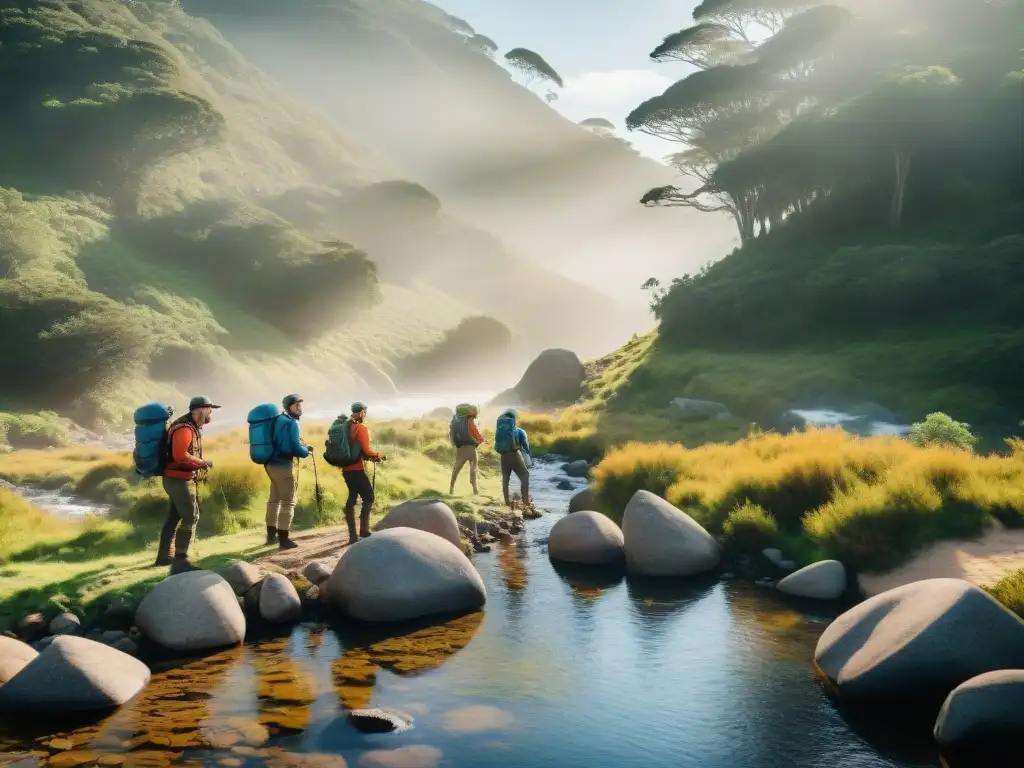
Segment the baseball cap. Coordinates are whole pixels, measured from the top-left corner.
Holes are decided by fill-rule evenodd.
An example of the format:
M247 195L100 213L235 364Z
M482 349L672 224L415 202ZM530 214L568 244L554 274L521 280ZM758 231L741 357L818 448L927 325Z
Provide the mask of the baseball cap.
M211 408L216 409L222 406L214 404L207 396L196 396L191 399L189 403L189 411L204 408Z
M351 409L351 413L356 413L367 410L367 406L360 401L352 402Z
M293 393L288 395L283 399L282 403L284 408L286 409L293 405L297 403L303 403L303 398L299 394Z

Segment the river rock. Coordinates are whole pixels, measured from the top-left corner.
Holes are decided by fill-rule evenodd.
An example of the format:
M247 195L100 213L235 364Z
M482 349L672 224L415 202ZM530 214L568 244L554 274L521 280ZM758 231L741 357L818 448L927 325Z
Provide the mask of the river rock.
M52 619L49 625L50 634L55 635L80 634L81 629L81 621L75 614L68 612L64 612Z
M842 699L867 702L946 694L971 677L1000 669L1024 668L1024 622L975 585L959 579L939 578L914 582L873 596L838 617L820 636L814 655L816 665Z
M34 613L23 618L18 624L17 633L25 642L31 643L41 639L47 635L48 628L45 619L41 613Z
M0 635L0 686L11 679L40 654L28 644L16 639Z
M359 757L358 768L437 768L443 756L443 752L435 747L426 745L411 745L392 749L376 749L365 752Z
M230 585L236 595L242 596L254 585L263 579L263 573L251 563L236 560L219 571L219 575Z
M569 477L584 478L588 476L590 472L590 465L584 460L576 460L563 466L562 469Z
M847 587L846 570L842 563L836 560L824 560L809 565L785 577L778 582L777 589L786 594L799 597L828 600L835 600L843 595Z
M416 529L434 534L446 540L458 548L462 545L458 522L452 510L442 501L435 499L416 499L401 503L390 510L376 526L374 530L381 531L400 527Z
M286 623L298 619L302 613L302 603L297 591L290 581L283 575L276 573L268 573L263 580L259 596L259 615L266 621L273 623Z
M714 538L695 520L663 499L646 490L638 490L627 505L623 518L622 530L624 537L627 569L633 574L641 576L687 576L701 573L714 569L720 562L720 549Z
M61 715L67 713L106 709L122 705L138 694L150 679L150 672L146 665L130 656L105 645L79 637L67 635L57 637L54 642L0 689L0 709L12 712Z
M312 585L319 585L329 577L333 569L329 567L324 563L317 560L306 565L302 574Z
M482 607L486 599L486 589L478 572L459 548L439 536L412 528L400 527L386 530L353 544L339 562L331 576L321 587L321 601L330 606L343 610L356 619L373 622L406 620L433 614L473 611Z
M199 570L170 576L155 586L144 598L137 611L136 622L141 631L157 644L176 651L191 652L212 649L237 644L244 639L246 628L245 615L239 606L234 590L224 578L210 571Z
M594 510L596 507L596 500L595 495L592 489L588 487L580 491L571 497L568 509L568 513L572 513L584 510Z
M777 566L784 560L784 554L779 548L767 548L762 551L762 555L772 564Z
M573 483L568 479L563 479L558 481L556 485L556 489L562 491L568 491L573 489Z
M241 596L239 604L245 614L252 616L259 615L260 596L263 584L262 579L247 590L244 596Z
M953 748L969 744L991 743L994 739L1009 739L1024 734L1024 669L1009 669L990 672L971 678L954 689L945 700L934 727L934 736L941 748Z
M128 655L135 656L138 652L138 647L136 641L129 637L124 637L113 643L111 647Z
M584 564L606 564L618 561L624 556L624 539L622 531L615 523L606 516L597 512L584 510L571 515L567 515L558 520L551 529L548 545L549 556L554 560Z

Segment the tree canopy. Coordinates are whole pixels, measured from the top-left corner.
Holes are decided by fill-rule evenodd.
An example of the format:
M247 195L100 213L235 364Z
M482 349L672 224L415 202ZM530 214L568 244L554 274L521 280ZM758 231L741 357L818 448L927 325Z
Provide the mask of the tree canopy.
M563 87L563 80L556 70L541 56L535 52L525 48L516 48L507 52L504 56L507 63L522 74L528 81L539 80L549 82L559 87Z
M475 34L467 39L468 44L492 58L497 53L499 46L493 39L481 34Z

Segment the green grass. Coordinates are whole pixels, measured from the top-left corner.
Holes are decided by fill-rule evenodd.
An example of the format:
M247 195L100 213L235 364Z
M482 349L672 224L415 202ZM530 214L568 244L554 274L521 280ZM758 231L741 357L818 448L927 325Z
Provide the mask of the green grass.
M1024 567L1008 574L995 584L987 587L987 591L996 599L1008 608L1024 618Z

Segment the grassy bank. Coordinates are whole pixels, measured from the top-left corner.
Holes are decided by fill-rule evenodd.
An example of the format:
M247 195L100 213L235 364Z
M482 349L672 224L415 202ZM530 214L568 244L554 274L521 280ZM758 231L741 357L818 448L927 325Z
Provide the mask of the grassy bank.
M607 455L594 472L594 482L603 509L618 520L633 492L642 488L657 493L688 512L713 534L724 536L728 548L754 553L767 546L780 546L799 563L832 556L858 571L884 571L899 565L921 548L937 540L974 538L993 520L1009 527L1024 527L1024 444L1015 442L1010 456L981 456L962 450L938 447L918 448L896 437L858 438L835 428L782 435L768 433L745 438L734 444L709 444L692 450L676 444L630 444Z
M134 476L130 454L99 449L70 448L55 450L23 450L0 456L0 478L12 483L71 489L78 496L112 506L112 516L67 522L35 508L15 494L0 488L0 627L36 610L83 606L110 592L136 593L165 575L165 570L151 568L157 536L168 506L158 479L141 480ZM216 567L233 558L251 559L265 552L263 532L267 479L262 469L248 461L247 433L238 430L204 440L204 452L216 465L200 490L201 514L193 558L205 567ZM481 505L496 503L501 493L497 459L488 445L481 449L481 498L469 496L468 468L463 471L455 498L447 495L452 450L447 442L447 424L439 421L408 421L371 425L374 444L388 455L388 461L377 468L375 516L406 499L432 494L444 498L457 514L475 514ZM340 471L317 462L323 505L316 505L312 460L300 464L300 497L296 510L295 531L343 523L342 506L347 494ZM303 426L303 438L315 446L323 446L327 424L309 424Z

